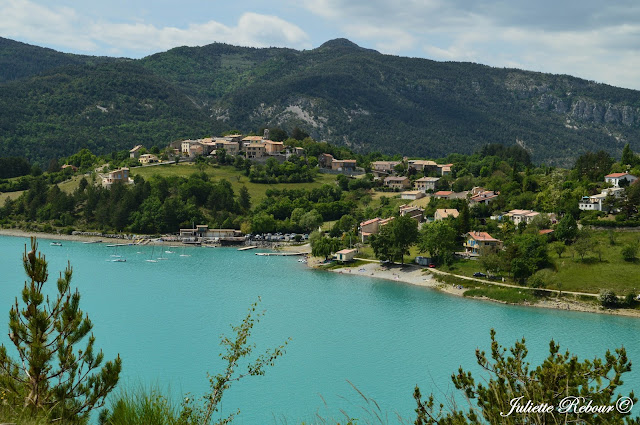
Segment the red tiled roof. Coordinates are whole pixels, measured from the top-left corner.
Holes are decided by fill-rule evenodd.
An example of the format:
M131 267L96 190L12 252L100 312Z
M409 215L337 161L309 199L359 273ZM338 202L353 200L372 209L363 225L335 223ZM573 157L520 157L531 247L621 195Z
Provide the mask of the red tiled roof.
M622 173L613 173L605 176L605 178L617 178L622 177L626 175L629 175L629 173L624 172Z
M375 222L380 220L380 218L376 218L378 217L360 223L360 226L363 226L374 223Z
M475 240L489 242L491 241L496 242L500 242L500 240L493 238L489 233L485 232L469 232L468 235Z

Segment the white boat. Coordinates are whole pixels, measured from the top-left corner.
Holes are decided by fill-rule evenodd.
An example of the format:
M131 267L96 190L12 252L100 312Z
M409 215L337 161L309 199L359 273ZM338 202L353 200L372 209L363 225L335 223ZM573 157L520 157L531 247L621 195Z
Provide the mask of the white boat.
M176 252L169 250L168 250L163 251L168 254L172 254Z
M153 255L155 248L155 246L152 246L152 249L151 258L144 261L152 263L158 263L156 262L158 261L153 259Z
M114 262L126 262L126 259L122 258L117 258L110 261Z
M50 245L53 246L62 246L62 243L58 242L51 242Z

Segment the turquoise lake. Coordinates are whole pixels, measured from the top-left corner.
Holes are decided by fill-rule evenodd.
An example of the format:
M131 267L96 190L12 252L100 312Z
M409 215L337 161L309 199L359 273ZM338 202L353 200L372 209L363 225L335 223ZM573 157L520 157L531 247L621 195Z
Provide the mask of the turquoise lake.
M366 418L365 402L347 381L378 403L392 424L398 415L413 423L413 388L418 383L424 395L433 392L441 401L455 392L450 377L460 366L477 373L475 349L489 350L489 329L495 328L501 345L510 346L519 338L526 338L531 363L536 364L547 355L550 338L582 358L602 357L606 350L624 345L636 369L626 375L625 389L640 392L640 319L513 306L454 297L424 288L367 277L359 277L309 270L294 257L264 257L230 248L176 248L174 254L165 254L166 247L131 247L108 248L103 244L63 243L63 247L49 246L50 240L40 239L39 247L49 262L50 288L69 260L73 267L73 284L82 294L81 307L93 321L96 344L109 360L119 353L123 361L123 377L120 387L158 386L177 395L188 393L198 397L208 389L207 372L221 372L219 335L231 335L230 324L239 324L251 303L262 297L260 308L267 312L254 331L257 353L292 338L285 355L262 377L250 377L232 386L223 400L223 412L242 411L233 423L248 424L317 422L316 417L344 419L340 409L355 417ZM0 237L0 342L7 344L8 311L25 282L21 258L27 238ZM127 263L111 263L111 254L126 257ZM153 256L169 258L154 264L145 261Z

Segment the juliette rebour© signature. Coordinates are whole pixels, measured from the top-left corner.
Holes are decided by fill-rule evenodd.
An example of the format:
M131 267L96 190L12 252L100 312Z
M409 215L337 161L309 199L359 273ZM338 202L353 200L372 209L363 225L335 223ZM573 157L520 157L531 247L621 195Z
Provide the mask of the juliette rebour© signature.
M540 403L536 404L528 400L524 401L524 396L511 399L510 403L511 409L507 412L500 412L501 417L507 417L513 414L540 414L551 413L555 411L562 414L604 414L613 412L615 410L620 413L625 414L630 412L633 407L633 400L628 397L621 397L612 405L595 405L592 400L583 397L569 396L562 399L557 406L549 403Z

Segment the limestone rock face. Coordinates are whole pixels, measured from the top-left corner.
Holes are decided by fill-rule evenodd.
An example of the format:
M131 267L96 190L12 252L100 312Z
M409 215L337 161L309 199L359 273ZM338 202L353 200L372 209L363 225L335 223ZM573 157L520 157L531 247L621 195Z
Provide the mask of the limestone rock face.
M544 93L540 98L538 102L538 108L545 110L551 110L554 112L561 114L565 114L567 111L567 105L564 100L553 95L548 94Z
M631 126L636 120L637 113L634 113L634 111L632 107L628 106L623 106L622 109L622 123L627 126Z
M627 126L631 126L636 123L637 118L640 114L633 107L626 105L622 106L609 103L604 104L599 104L595 102L583 99L579 99L574 102L571 108L569 115L574 119L582 121L592 122L598 124L604 123L621 124Z

